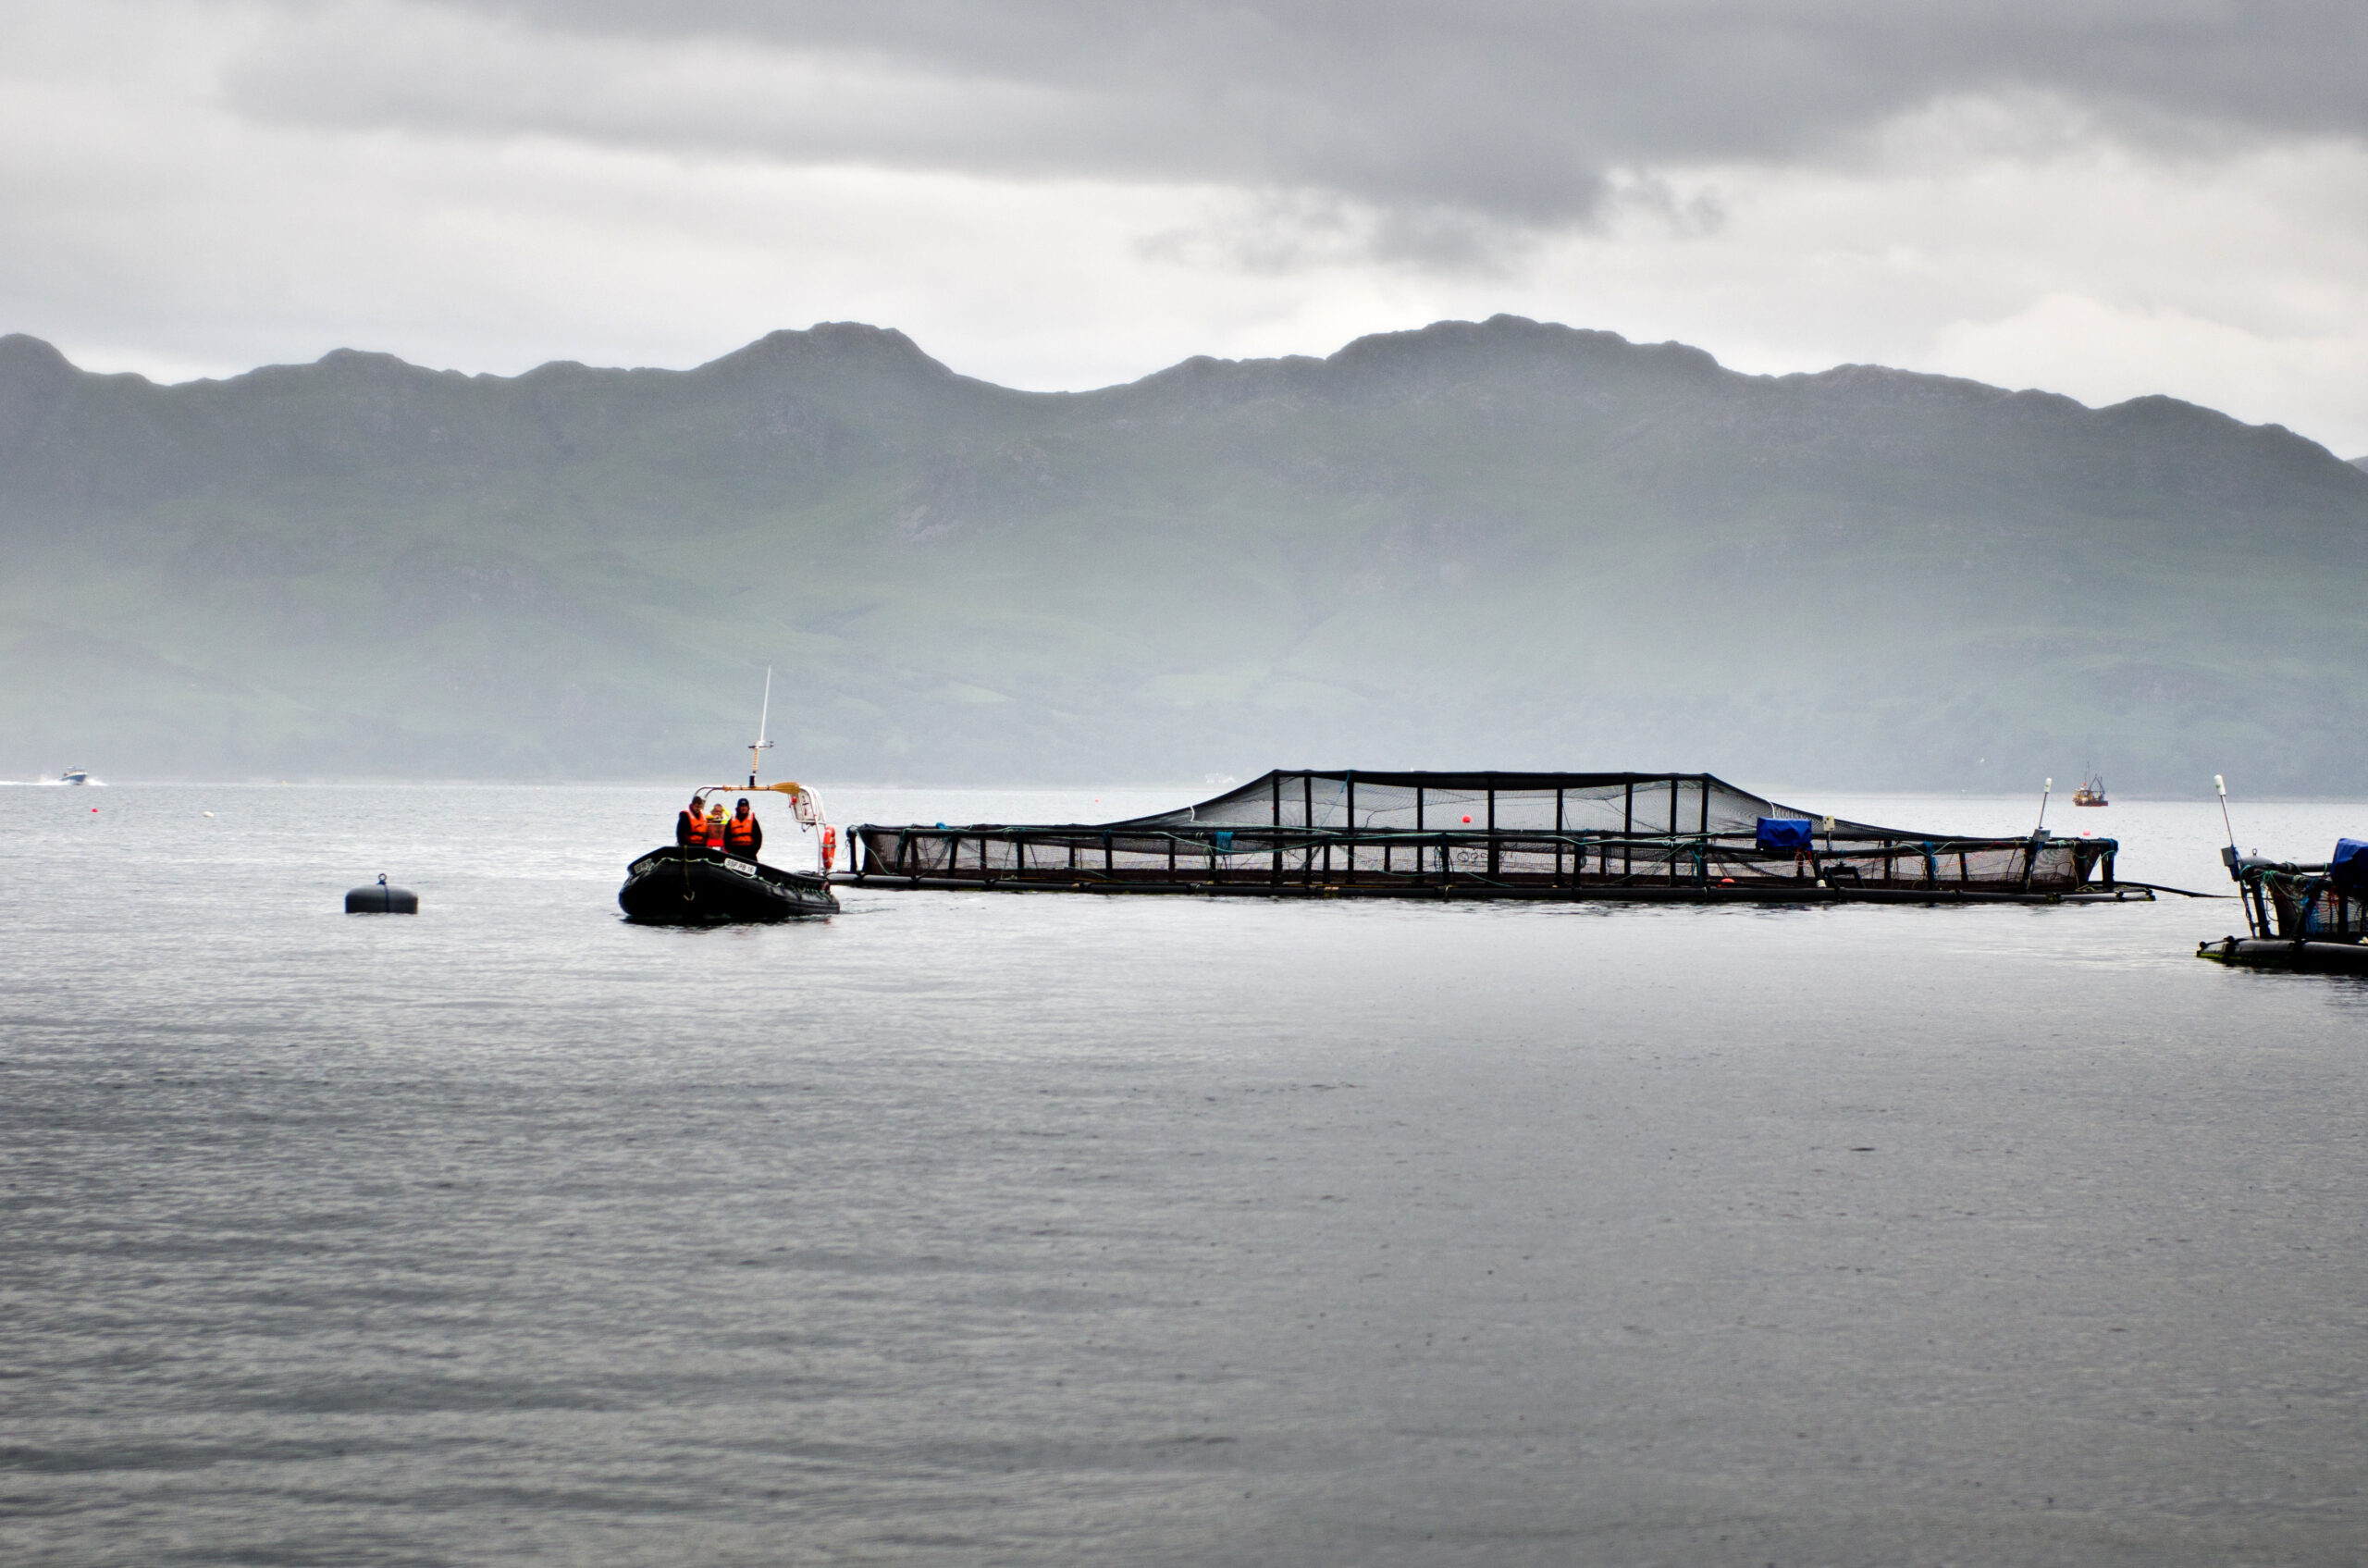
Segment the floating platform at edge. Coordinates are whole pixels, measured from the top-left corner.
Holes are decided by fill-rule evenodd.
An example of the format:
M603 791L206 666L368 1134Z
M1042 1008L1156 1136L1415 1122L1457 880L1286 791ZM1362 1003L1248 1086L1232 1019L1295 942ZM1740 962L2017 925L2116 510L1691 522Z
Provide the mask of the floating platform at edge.
M2232 843L2221 857L2238 885L2249 931L2245 938L2231 936L2200 945L2197 957L2235 967L2368 975L2368 844L2344 838L2329 862L2300 864L2239 855Z
M1795 903L2064 903L2152 899L2152 890L2114 881L2115 839L2086 837L1977 838L1880 827L1789 809L1706 774L1276 772L1209 800L1158 815L1103 824L857 825L850 835L856 868L832 881L895 888L1265 896Z
M2241 939L2232 935L2216 942L2202 942L2196 957L2235 967L2297 970L2306 972L2368 974L2368 946L2359 943L2268 938Z

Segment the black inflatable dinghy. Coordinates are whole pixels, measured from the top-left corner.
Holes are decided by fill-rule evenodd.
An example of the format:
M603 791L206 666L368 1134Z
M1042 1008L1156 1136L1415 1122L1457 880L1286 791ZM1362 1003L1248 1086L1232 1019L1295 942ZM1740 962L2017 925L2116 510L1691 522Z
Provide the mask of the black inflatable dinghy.
M629 920L648 924L697 925L777 920L834 914L841 908L824 875L790 871L708 849L668 846L649 852L634 862L617 900Z

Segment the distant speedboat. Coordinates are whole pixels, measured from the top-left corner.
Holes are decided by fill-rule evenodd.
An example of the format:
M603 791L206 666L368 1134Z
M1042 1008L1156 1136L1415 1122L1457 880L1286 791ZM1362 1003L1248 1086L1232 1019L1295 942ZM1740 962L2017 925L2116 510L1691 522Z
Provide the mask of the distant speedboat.
M2102 776L2092 774L2086 778L2073 794L2073 805L2082 807L2105 807L2109 804Z
M68 784L79 785L86 784L90 782L87 771L80 768L70 768L61 772L58 783Z

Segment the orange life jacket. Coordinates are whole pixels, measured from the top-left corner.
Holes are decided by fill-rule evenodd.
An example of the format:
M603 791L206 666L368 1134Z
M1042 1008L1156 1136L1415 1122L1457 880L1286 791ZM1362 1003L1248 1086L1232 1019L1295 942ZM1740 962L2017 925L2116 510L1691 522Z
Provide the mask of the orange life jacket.
M725 846L726 820L720 812L711 812L706 821L704 832L705 842L708 848L721 850Z
M729 851L735 852L746 850L755 843L757 835L757 821L752 813L745 817L736 814L725 820L723 846Z

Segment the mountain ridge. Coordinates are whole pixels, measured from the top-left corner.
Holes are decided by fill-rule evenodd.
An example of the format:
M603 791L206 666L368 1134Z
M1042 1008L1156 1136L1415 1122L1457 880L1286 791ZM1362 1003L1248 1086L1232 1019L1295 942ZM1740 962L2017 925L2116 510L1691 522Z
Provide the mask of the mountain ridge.
M900 329L851 322L823 322L804 329L776 328L740 347L690 367L594 366L576 360L552 360L512 375L418 365L385 351L336 347L310 362L274 363L226 377L162 383L138 373L83 370L45 340L24 333L0 334L0 411L6 411L30 361L40 377L134 386L163 393L290 380L306 371L339 375L356 368L421 382L521 386L564 376L717 378L783 360L847 359L849 346L889 348L891 354L867 356L919 371L934 380L1026 400L1087 400L1170 385L1189 375L1356 368L1396 352L1456 342L1462 337L1517 330L1670 362L1738 382L1851 389L1868 385L1963 396L1975 401L2039 400L2052 410L2103 417L2141 409L2195 414L2213 426L2283 436L2352 468L2368 465L2368 455L2338 460L2327 448L2276 423L2249 424L2218 410L2164 394L2143 394L2109 404L2092 405L2041 389L2009 389L1966 377L1850 361L1812 372L1749 373L1724 366L1708 352L1672 340L1644 344L1603 329L1577 328L1499 314L1483 322L1443 321L1414 328L1362 335L1327 356L1297 354L1241 359L1196 354L1132 380L1082 389L1042 391L1009 388L959 373L928 354Z
M2368 474L2297 434L2160 396L2091 409L2062 395L1868 365L1753 377L1694 347L1505 316L1361 337L1327 356L1185 360L1131 382L1068 393L1018 390L957 374L897 330L844 322L771 333L687 371L549 363L509 377L426 368L363 350L177 385L83 372L38 338L0 337L0 664L19 694L58 678L89 648L85 707L0 698L0 770L110 767L117 735L170 772L287 774L365 738L393 772L651 773L685 767L745 726L727 673L782 662L817 696L791 724L801 751L843 775L1043 779L1194 776L1328 755L1365 765L1682 767L1842 786L2002 787L2093 759L2129 789L2257 751L2288 788L2319 791L2368 759L2326 727L2361 708L2343 675L2368 642L2349 592L2368 532Z

